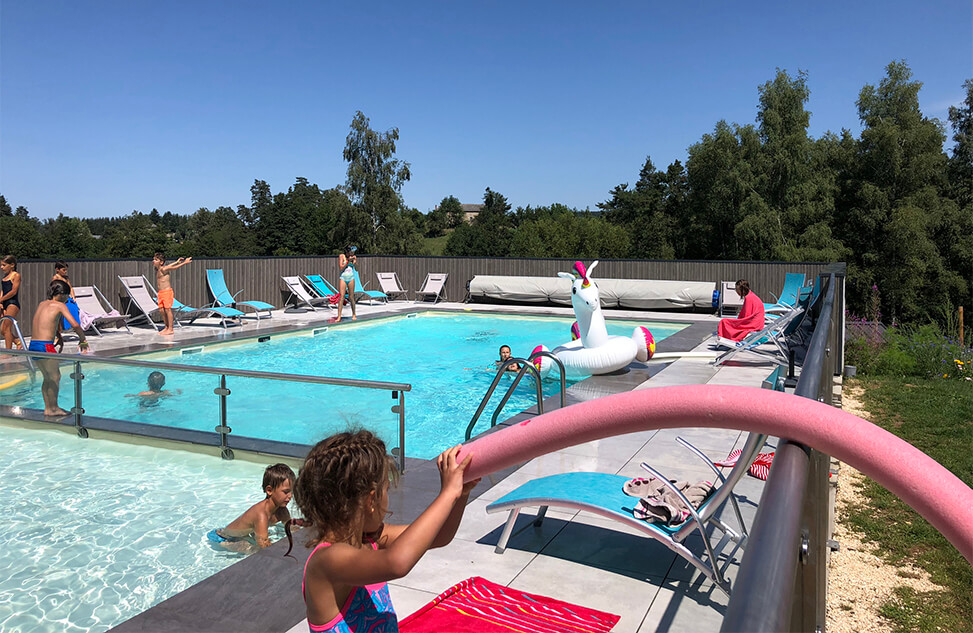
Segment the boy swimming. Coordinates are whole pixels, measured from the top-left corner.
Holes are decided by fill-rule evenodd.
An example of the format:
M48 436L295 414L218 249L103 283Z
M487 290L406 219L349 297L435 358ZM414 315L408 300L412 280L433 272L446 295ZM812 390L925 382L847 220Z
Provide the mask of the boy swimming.
M141 398L143 404L156 402L162 398L180 394L182 390L171 391L167 389L162 389L165 385L166 379L163 373L159 371L154 371L149 374L147 381L147 385L148 389L135 394L126 394L125 397L137 397Z
M271 545L268 533L269 526L281 522L285 524L291 520L287 505L291 501L296 474L287 464L279 463L267 467L264 473L262 487L266 497L252 506L239 517L223 528L210 531L206 536L210 541L218 544L228 550L246 552L252 551L251 538L261 548ZM302 525L298 520L291 524Z

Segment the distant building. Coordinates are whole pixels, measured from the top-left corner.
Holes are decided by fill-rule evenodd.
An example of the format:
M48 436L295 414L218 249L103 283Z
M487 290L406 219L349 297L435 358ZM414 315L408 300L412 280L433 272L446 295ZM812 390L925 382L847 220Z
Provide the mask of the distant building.
M460 204L464 213L464 221L469 224L478 216L484 205L482 204Z

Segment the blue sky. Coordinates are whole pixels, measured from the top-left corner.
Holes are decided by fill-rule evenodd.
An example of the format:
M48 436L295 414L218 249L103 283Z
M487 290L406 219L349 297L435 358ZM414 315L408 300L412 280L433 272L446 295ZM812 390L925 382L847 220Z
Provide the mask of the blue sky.
M345 182L342 149L355 111L362 110L375 130L400 129L397 157L411 163L412 179L402 190L407 204L427 213L446 195L480 203L486 186L505 195L513 206L560 204L593 210L619 182L633 183L647 154L663 170L720 121L754 123L759 85L773 78L777 68L808 71L812 136L845 128L860 132L855 101L865 83L878 85L890 60L905 59L921 83L920 102L925 114L945 120L948 106L963 101L962 82L973 76L973 11L969 0L918 2L542 2L308 2L93 0L0 0L0 191L13 206L26 205L34 217L126 215L134 210L191 213L201 207L248 204L253 179L266 180L276 194L303 177L325 189Z

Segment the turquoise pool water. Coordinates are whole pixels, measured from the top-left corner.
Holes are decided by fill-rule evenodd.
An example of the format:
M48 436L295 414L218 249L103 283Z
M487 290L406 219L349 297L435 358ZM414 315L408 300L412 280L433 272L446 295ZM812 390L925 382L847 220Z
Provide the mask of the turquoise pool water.
M206 540L205 531L228 522L262 497L260 486L264 465L178 451L99 440L82 440L64 432L2 427L4 448L0 456L0 490L6 502L4 529L0 531L0 632L103 632L243 558L241 554L213 550Z
M406 393L406 456L428 459L464 439L466 427L495 375L494 361L502 344L510 345L515 356L526 357L538 343L552 348L569 340L572 319L564 318L436 313L344 325L291 334L273 336L270 340L208 345L196 353L173 352L134 357L182 364L410 383L413 391ZM398 445L398 415L391 412L391 392L228 377L228 418L233 434L309 445L348 426L363 426L379 433L391 448ZM138 398L124 397L145 389L147 371L85 362L84 407L89 415L210 431L219 421L219 398L212 393L220 377L165 370L168 389L182 392L148 406ZM686 326L677 323L609 321L609 333L628 337L636 325L646 325L659 341ZM525 378L505 408L500 420L536 404L533 379ZM41 407L40 393L36 390L16 397L0 392L0 401L15 400L20 406ZM506 377L476 427L484 431L511 378ZM60 405L69 409L73 391L65 368ZM557 394L557 380L544 381L544 395Z

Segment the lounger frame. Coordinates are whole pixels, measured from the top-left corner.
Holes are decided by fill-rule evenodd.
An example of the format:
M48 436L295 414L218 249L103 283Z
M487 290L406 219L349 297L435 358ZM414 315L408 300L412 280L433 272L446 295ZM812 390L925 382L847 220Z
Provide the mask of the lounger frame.
M682 438L676 440L706 463L714 473L718 482L716 490L696 510L666 477L644 462L640 466L678 495L691 516L677 526L664 526L635 518L631 511L639 500L625 496L621 489L628 477L604 473L564 473L532 480L487 506L487 513L508 511L509 515L495 550L499 555L504 552L522 508L539 506L532 525L539 528L550 506L589 512L621 523L663 544L670 550L688 561L729 596L731 587L724 574L736 552L746 544L748 532L733 491L765 444L768 436L750 432L737 462L727 476L703 453ZM556 490L577 490L599 501L595 502L584 499L542 494L545 488ZM717 515L729 500L739 525L736 529L723 522ZM697 532L704 542L704 553L698 554L685 545L686 538ZM712 526L723 534L715 546L706 532Z

